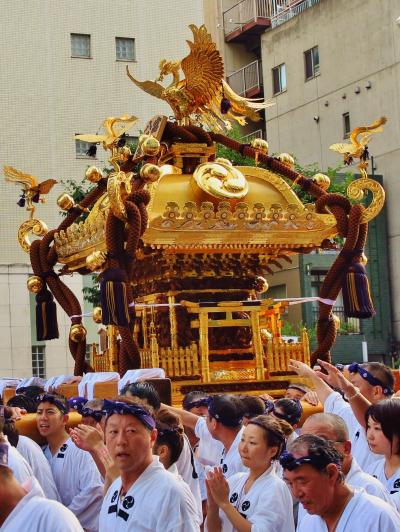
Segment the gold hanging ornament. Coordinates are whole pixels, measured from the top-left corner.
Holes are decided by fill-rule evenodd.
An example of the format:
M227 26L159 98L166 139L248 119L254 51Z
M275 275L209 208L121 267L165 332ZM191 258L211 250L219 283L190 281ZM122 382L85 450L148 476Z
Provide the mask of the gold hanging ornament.
M95 323L100 324L102 323L102 311L101 307L94 307L93 309L92 318Z
M80 323L76 324L71 325L69 336L72 341L78 343L84 340L86 337L87 332L84 326Z
M38 276L32 276L28 278L27 283L27 287L30 292L35 294L39 292L43 289L43 280Z

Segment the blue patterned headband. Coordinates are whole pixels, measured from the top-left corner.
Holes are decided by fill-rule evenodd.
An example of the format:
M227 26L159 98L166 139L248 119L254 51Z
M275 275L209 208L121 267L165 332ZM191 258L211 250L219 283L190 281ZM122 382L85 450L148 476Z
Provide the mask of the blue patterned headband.
M82 397L73 397L68 400L69 405L70 409L74 410L81 414L84 406L87 402L88 401L86 398Z
M136 417L145 427L151 430L155 429L156 424L154 419L147 410L136 404L130 404L119 401L114 401L104 400L103 411L108 419L112 414L129 415Z
M102 419L102 417L106 414L104 414L103 410L95 410L84 406L81 410L80 414L81 412L82 417L92 417L95 421L99 423Z
M307 464L312 466L318 470L322 471L327 465L331 463L335 463L340 469L341 465L340 463L332 462L332 459L325 456L318 456L314 455L308 456L304 456L299 458L295 458L292 453L285 451L281 454L279 459L280 463L283 469L287 470L292 471L296 469L302 465Z
M384 395L389 396L394 393L392 389L384 385L380 380L375 377L368 371L362 366L355 362L348 366L348 371L351 373L357 373L372 386L381 386Z
M64 415L68 414L68 409L63 403L63 402L53 395L44 393L38 396L37 399L38 404L45 402L52 404L58 408Z

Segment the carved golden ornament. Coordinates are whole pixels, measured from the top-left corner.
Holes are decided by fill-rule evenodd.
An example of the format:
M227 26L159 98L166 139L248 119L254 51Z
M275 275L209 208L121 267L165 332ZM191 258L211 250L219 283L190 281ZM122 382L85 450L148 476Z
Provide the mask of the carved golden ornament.
M107 256L105 252L99 251L95 251L86 257L86 267L91 271L95 271L101 269L105 262Z
M127 147L126 145L117 150L119 151L120 157L121 162L125 162L129 160L131 158L132 154L131 150L128 145Z
M102 308L100 307L94 307L93 309L92 318L94 322L98 324L102 323Z
M41 236L45 235L48 231L48 227L43 221L36 219L31 219L26 221L19 227L18 232L17 238L20 245L23 250L27 253L29 253L31 243L29 239L29 233L32 233L37 236Z
M33 219L34 213L36 209L33 203L45 202L45 195L49 193L53 187L58 182L54 179L49 179L39 183L36 177L22 172L10 166L5 166L4 169L5 177L6 181L17 183L23 188L23 198L26 204L26 210L30 212L30 219Z
M382 127L387 121L386 117L381 117L368 126L363 126L355 128L351 133L349 139L351 144L339 143L334 144L329 147L330 150L343 154L344 158L344 163L348 165L352 164L354 159L358 159L362 162L368 160L368 151L367 146L371 138L372 134L378 133L383 131Z
M155 182L160 178L161 174L161 170L158 166L153 164L148 163L144 165L143 166L140 171L140 175L145 182Z
M131 192L132 188L131 181L133 174L132 172L126 173L122 171L115 171L110 173L107 183L107 191L109 198L111 212L117 217L123 221L127 221L127 217L124 202L126 198Z
M120 117L108 117L103 122L103 127L106 133L105 135L94 135L90 134L76 135L75 139L91 143L97 143L102 142L105 150L115 148L118 138L128 131L139 118L129 115L123 115Z
M93 183L97 183L98 182L103 178L103 174L101 170L95 166L92 166L88 167L85 173L85 176L87 180Z
M39 292L43 289L43 281L41 277L37 276L32 276L28 278L27 283L27 287L30 292L35 294Z
M267 141L261 138L254 138L251 142L251 146L262 154L267 155L268 153L269 146Z
M199 188L212 196L217 198L240 199L246 196L248 192L248 183L245 176L241 171L234 167L230 161L226 162L222 159L218 159L217 161L200 164L193 173L193 179Z
M295 164L294 158L289 154L287 153L281 153L277 158L279 161L293 171Z
M336 332L337 331L340 329L341 322L340 319L336 314L332 314L332 318L334 322Z
M377 216L384 206L385 198L385 192L382 186L378 182L367 177L363 177L351 182L346 191L347 196L352 200L359 201L363 199L364 195L364 191L368 191L372 192L372 202L364 209L360 224L361 223L366 223Z
M330 179L327 175L320 173L318 173L313 176L313 180L318 186L324 190L328 189L330 185Z
M69 338L74 342L78 342L76 343L83 341L86 337L87 332L85 328L82 324L78 323L79 324L73 324L70 329Z
M155 97L166 101L171 107L179 125L186 125L191 123L205 126L211 130L220 131L231 128L231 120L237 121L241 125L245 125L247 117L254 121L261 120L258 112L272 104L244 98L235 93L232 89L224 80L224 68L222 58L205 26L189 25L193 35L193 42L187 41L191 52L181 61L173 61L161 60L159 67L160 74L156 81L146 81L142 82L134 78L127 67L127 74L133 83L142 90ZM225 114L221 109L221 102L224 97L230 101L230 107ZM166 87L159 83L167 76L172 76L172 82ZM181 80L181 71L185 77Z
M70 195L66 193L62 193L57 199L57 205L63 210L68 211L73 208L75 204L74 200L71 195Z
M156 138L151 135L148 135L144 134L139 137L139 145L141 150L143 154L150 156L154 156L158 154L160 149L160 143Z

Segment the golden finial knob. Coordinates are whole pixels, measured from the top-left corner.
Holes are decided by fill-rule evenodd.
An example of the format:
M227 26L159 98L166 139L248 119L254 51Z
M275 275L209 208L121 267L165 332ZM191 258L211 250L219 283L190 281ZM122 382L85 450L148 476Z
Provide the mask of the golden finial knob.
M335 329L337 332L340 328L340 324L341 325L340 319L336 314L332 314L332 317L335 325Z
M102 251L94 251L86 257L86 266L90 271L94 271L98 270L102 267L106 260L106 255L107 254Z
M67 194L68 193L64 193L58 197L57 201L57 205L63 210L68 211L73 208L75 204L74 200L71 195Z
M295 163L294 159L290 154L286 153L281 153L278 157L278 159L279 161L293 171Z
M158 180L160 178L161 172L160 168L156 165L148 163L144 165L143 166L140 171L140 175L145 182L154 182Z
M71 326L69 335L70 339L74 342L80 342L86 338L87 331L86 330L84 326L80 323L76 324L74 324Z
M144 154L149 156L153 156L157 155L160 149L160 143L156 138L151 135L146 135L144 134L139 137L139 144L141 149Z
M330 185L330 178L326 175L321 173L317 173L312 178L314 182L324 190L328 189Z
M85 173L85 176L87 180L93 183L97 183L98 182L103 178L103 174L101 170L95 166L92 166L88 167Z
M27 283L27 287L30 292L35 294L39 292L43 289L43 282L40 276L32 276L28 278Z
M263 293L267 291L269 287L267 280L263 277L261 276L257 276L254 281L254 287L255 291L259 293Z
M267 155L269 146L267 141L261 138L254 138L251 142L251 146L262 154Z
M102 323L102 308L100 307L94 307L93 309L92 318L94 322L99 324Z

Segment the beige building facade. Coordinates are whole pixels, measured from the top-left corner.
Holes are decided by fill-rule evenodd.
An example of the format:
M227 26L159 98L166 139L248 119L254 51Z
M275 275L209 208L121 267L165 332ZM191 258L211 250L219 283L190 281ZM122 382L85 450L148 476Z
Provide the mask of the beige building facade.
M191 36L188 24L203 24L203 0L154 0L150 2L139 0L32 0L28 2L5 0L1 4L2 12L0 83L1 104L0 166L9 165L36 176L40 181L54 177L59 182L47 197L47 205L39 204L35 215L53 229L61 220L56 200L64 189L62 182L71 179L82 182L87 166L94 164L101 168L106 166L106 153L99 147L95 161L85 155L85 145L75 144L74 135L78 133L96 133L107 116L133 115L140 118L129 134L137 138L151 116L162 113L168 116L172 112L164 102L158 101L136 88L127 77L125 71L127 65L138 80L156 79L160 58L181 59L189 52L186 42ZM68 349L69 323L62 310L58 312L60 338L43 344L36 343L33 317L34 301L26 289L26 281L30 272L29 257L19 248L16 237L18 226L28 218L28 213L16 205L20 191L18 186L6 183L1 178L0 261L0 376L31 376L33 370L48 377L72 372L73 362ZM77 274L67 281L82 301L82 278ZM88 318L86 325L90 328L89 341L98 341L95 329Z
M264 125L270 153L288 152L295 155L301 167L315 163L323 170L341 165L341 155L329 150L331 143L347 142L348 132L355 127L369 124L381 116L386 116L388 120L383 133L373 138L370 147L375 173L383 176L387 199L393 327L394 337L400 340L400 219L398 212L398 203L400 196L400 182L398 169L400 164L400 5L398 0L254 0L206 2L206 21L215 21L213 32L226 59L227 78L238 70L244 71L255 57L262 63L262 95L276 104L267 109ZM284 284L291 287L290 297L300 295L300 284L293 281L295 273L291 270L269 280L271 286Z

